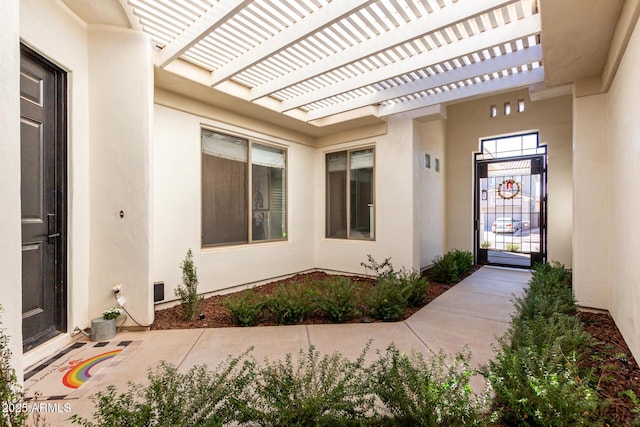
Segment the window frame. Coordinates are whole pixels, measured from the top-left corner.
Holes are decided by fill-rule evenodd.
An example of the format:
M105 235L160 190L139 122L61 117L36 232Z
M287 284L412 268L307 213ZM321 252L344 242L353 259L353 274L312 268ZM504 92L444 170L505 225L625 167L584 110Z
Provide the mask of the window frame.
M376 156L376 145L366 145L332 151L328 151L324 153L324 163L323 167L325 196L324 199L325 205L324 238L328 239L372 242L376 241L377 220L376 205L376 189L377 191L376 178L377 163ZM372 210L373 220L371 221L372 227L370 231L370 237L352 236L351 211L351 154L354 152L371 150L373 154L372 179ZM328 236L329 226L329 204L328 165L327 160L330 155L339 153L347 153L346 162L347 167L346 172L347 177L345 184L346 189L345 196L346 226L346 237Z
M206 126L201 125L199 134L200 138L199 148L200 154L200 241L201 249L207 249L270 243L285 242L289 240L289 158L289 147L284 145L251 136L235 131ZM204 132L211 132L246 140L247 144L246 190L245 198L247 209L247 220L246 224L247 230L247 241L243 241L219 243L204 243L203 225L205 220L204 215L203 193L204 189L203 180L202 160L204 155L202 139ZM253 164L252 149L254 144L282 151L284 155L284 176L285 206L284 210L286 218L285 221L285 237L257 240L253 239L253 192Z

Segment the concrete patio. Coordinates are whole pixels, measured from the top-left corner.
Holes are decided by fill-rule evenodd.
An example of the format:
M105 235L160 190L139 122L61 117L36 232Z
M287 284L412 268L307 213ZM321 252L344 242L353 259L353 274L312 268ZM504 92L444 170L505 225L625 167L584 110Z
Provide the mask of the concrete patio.
M145 382L148 368L157 366L162 360L175 365L184 372L194 365L205 364L213 367L231 355L239 355L253 345L253 356L258 360L265 359L276 360L288 353L296 353L312 344L322 353L339 352L350 358L358 357L368 340L373 340L368 359L376 359L376 350L383 350L393 342L402 351L419 351L428 355L443 350L447 353L456 353L466 345L471 352L473 365L485 364L492 356L491 344L507 330L513 308L513 297L521 295L531 276L529 271L483 267L405 321L393 323L306 325L267 327L173 330L117 333L116 340L142 341L139 345L105 376L97 376L82 387L90 387L81 398L63 401L70 404L71 413L46 413L46 419L53 425L69 424L68 418L72 413L90 417L94 410L90 395L112 383L124 391L128 381Z

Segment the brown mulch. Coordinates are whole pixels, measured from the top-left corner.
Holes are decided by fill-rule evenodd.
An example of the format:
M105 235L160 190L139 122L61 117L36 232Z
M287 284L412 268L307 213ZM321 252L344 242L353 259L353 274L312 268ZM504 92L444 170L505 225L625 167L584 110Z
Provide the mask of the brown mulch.
M633 357L616 325L608 314L582 312L578 314L586 330L594 339L583 359L582 366L591 371L598 380L597 391L609 403L604 410L604 418L607 422L606 426L633 426L637 416L640 424L640 414L634 412L635 408L631 399L622 393L630 389L640 399L640 368ZM155 330L166 329L175 329L233 327L229 312L222 301L233 294L213 296L205 299L201 305L201 312L204 318L189 322L182 320L180 306L159 310L155 314L155 321L151 328ZM307 281L318 281L330 276L322 272L311 272L276 281L254 288L254 293L267 295L273 293L278 286L303 283ZM430 283L424 301L424 306L455 285L435 282L427 270L424 275ZM374 280L369 277L349 276L363 293L374 284ZM329 319L319 313L306 318L304 323L313 324L330 323ZM349 323L376 322L365 315L359 315L350 319ZM401 320L405 320L422 307L406 309ZM267 326L276 324L268 319L258 325ZM475 267L468 275L480 268Z
M585 331L591 335L594 339L581 363L584 368L590 369L597 380L597 390L600 396L607 400L608 405L604 410L604 418L609 426L629 426L640 425L640 413L633 413L634 409L640 411L640 407L635 408L631 398L621 393L631 389L640 400L640 367L629 350L625 341L610 315L606 314L586 312L582 312L578 314L582 321ZM633 424L636 418L639 424Z
M173 307L156 311L155 320L151 328L152 330L203 328L228 327L237 326L232 322L228 308L222 303L226 297L237 295L243 291L230 294L212 296L205 299L200 307L200 313L205 316L202 320L186 321L182 319L180 306ZM254 292L259 295L272 295L279 286L303 283L310 281L320 281L330 276L323 272L311 272L313 273L298 274L289 278L279 280L254 288ZM430 281L424 301L424 306L453 286ZM358 276L349 276L354 284L363 292L374 284L374 280L370 277ZM305 323L312 324L323 324L330 323L329 319L320 313L315 313L305 318ZM364 314L359 314L348 321L350 323L377 322ZM422 307L410 307L405 309L401 320L408 318ZM266 319L257 326L271 326L276 324L271 320Z

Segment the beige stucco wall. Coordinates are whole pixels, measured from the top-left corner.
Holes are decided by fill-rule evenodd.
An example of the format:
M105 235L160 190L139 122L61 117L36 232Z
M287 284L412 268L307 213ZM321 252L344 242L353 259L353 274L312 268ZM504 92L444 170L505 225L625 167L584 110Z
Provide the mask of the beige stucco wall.
M607 141L609 145L610 177L609 185L606 189L610 199L610 204L595 204L608 212L607 219L610 225L608 246L609 258L609 309L615 321L636 358L640 357L640 264L637 257L640 252L640 220L640 194L636 189L640 156L640 107L637 102L640 91L640 82L637 77L640 66L640 30L637 23L609 93L609 137Z
M442 255L445 249L445 172L444 165L446 164L445 157L446 123L443 119L426 122L414 121L414 131L416 135L416 143L414 155L414 178L417 184L414 199L416 211L416 232L419 236L417 254L419 258L420 269L429 266L435 256ZM431 168L425 168L425 154L429 154L431 158ZM438 173L435 168L436 159L440 160L440 169Z
M446 176L446 249L460 249L473 250L473 174L474 166L473 153L478 151L481 138L535 131L539 131L540 143L548 145L548 259L558 261L568 266L572 264L572 156L571 152L572 136L572 102L571 95L533 102L529 100L527 89L449 106L447 112L445 162L443 166ZM522 114L514 111L519 98L525 99L526 109ZM513 112L508 116L502 115L502 106L509 100ZM489 107L494 104L498 106L498 117L489 118Z
M20 124L18 118L20 109L19 98L19 74L20 66L19 43L19 0L7 0L0 9L0 51L0 75L2 79L0 86L0 125L3 135L0 141L0 196L1 203L0 214L0 268L2 274L0 281L0 304L4 308L0 316L5 332L9 337L9 348L13 355L11 363L22 380L22 345L21 310L22 303L21 290L21 255L20 196Z
M315 156L314 171L316 178L315 197L319 204L316 211L317 220L314 235L316 242L316 267L321 268L362 274L366 271L359 263L367 261L367 255L372 255L379 263L389 256L394 267L419 268L415 257L414 242L418 237L414 231L413 180L414 135L412 118L390 118L387 125L387 133L376 136L352 141L346 141L317 149ZM329 152L371 146L375 148L375 241L361 240L325 239L325 155Z
M91 223L89 316L100 317L103 311L115 305L112 290L113 283L122 283L127 311L142 325L148 325L153 321L151 265L152 226L151 191L151 156L153 101L152 45L149 37L141 32L106 26L90 26L88 34L90 87L90 207ZM130 318L127 325L134 325Z
M290 133L273 126L268 126L242 119L239 115L230 118L236 123L222 122L204 105L183 99L181 103L188 103L191 111L201 111L200 115L193 114L156 104L154 113L153 192L154 237L153 254L154 261L153 280L165 282L165 300L175 299L173 291L182 278L179 266L189 248L193 251L200 283L199 292L204 293L216 291L314 268L314 238L316 193L315 176L313 172L314 149L288 139ZM201 249L201 146L200 131L202 126L287 148L288 160L288 240L280 242L257 243ZM269 134L257 131L269 128ZM164 102L170 103L165 95Z
M581 306L602 309L608 309L608 268L610 256L609 249L609 237L611 229L610 207L613 201L610 196L609 188L610 184L609 176L611 167L608 139L609 128L608 115L608 94L598 95L574 99L574 128L573 161L574 198L573 207L573 281L574 291L577 301Z

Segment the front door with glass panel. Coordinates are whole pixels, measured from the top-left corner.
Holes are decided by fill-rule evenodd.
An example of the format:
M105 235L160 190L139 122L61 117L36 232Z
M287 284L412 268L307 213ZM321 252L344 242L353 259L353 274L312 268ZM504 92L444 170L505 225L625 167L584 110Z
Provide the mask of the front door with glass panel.
M537 133L482 141L482 152L476 155L476 205L475 234L477 262L483 264L528 268L546 259L546 147L539 146Z

